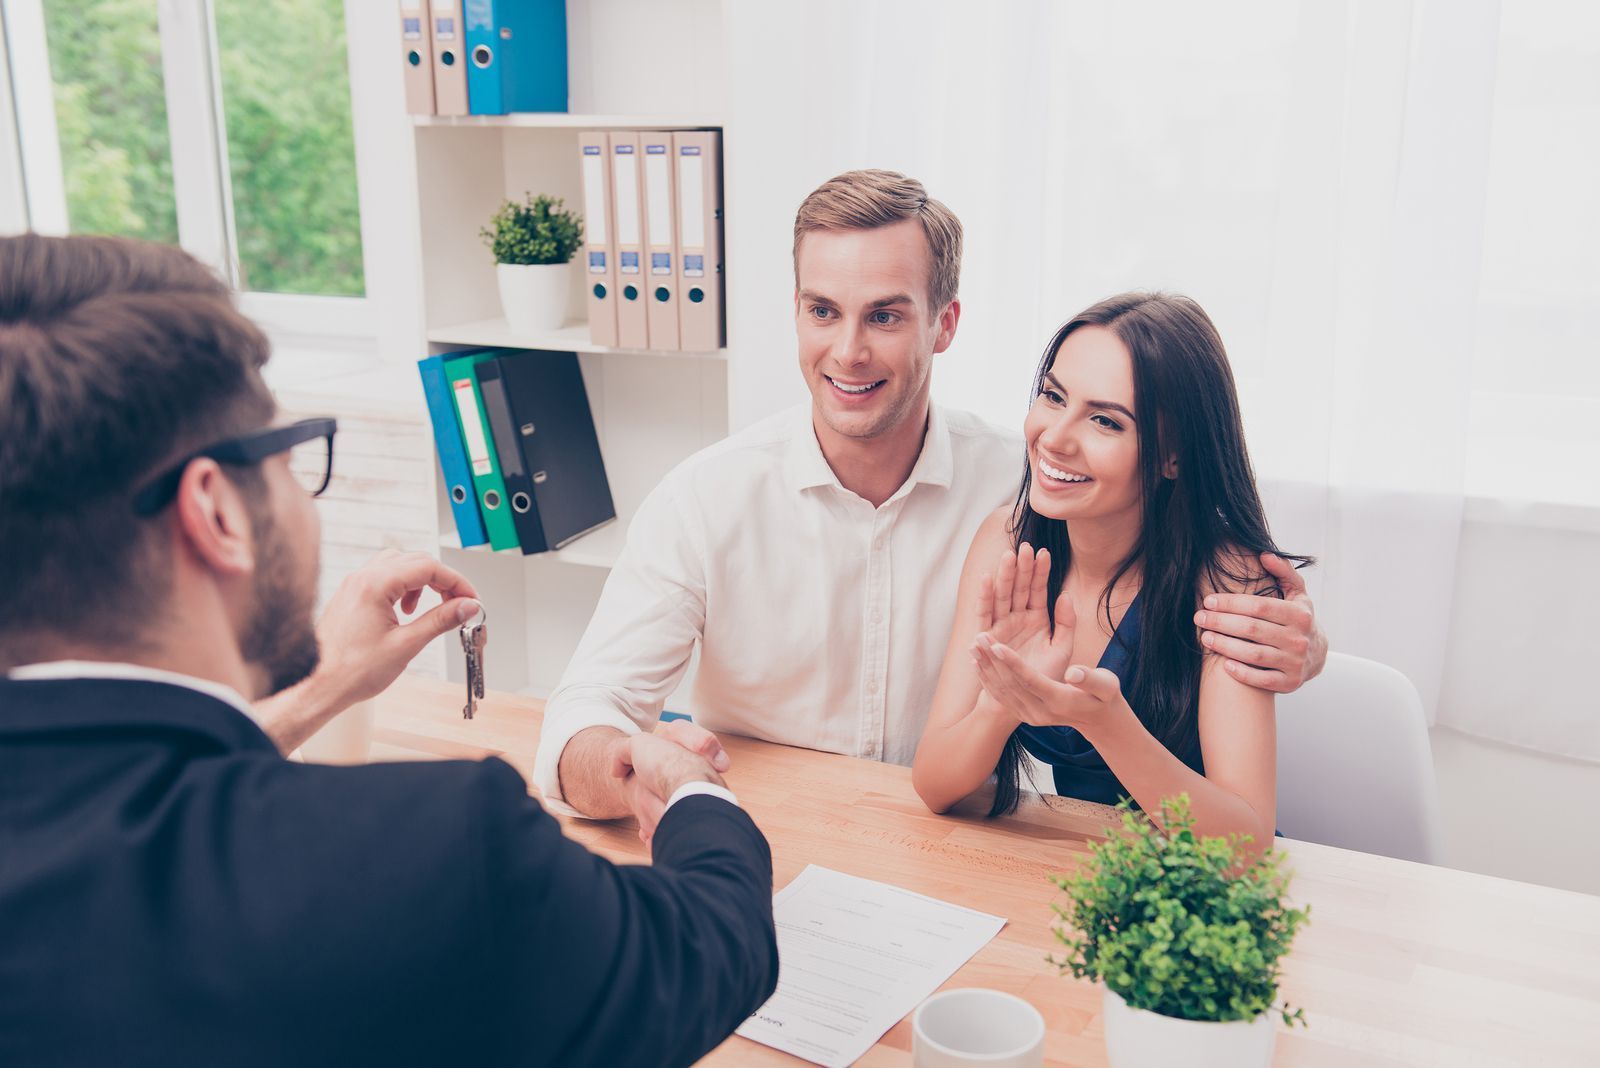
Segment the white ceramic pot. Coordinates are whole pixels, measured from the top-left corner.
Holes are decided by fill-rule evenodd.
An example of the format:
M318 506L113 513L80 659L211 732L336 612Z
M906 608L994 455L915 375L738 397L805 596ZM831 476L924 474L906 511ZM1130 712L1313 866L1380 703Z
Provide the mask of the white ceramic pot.
M519 333L543 333L558 329L565 321L571 286L570 264L528 265L497 264L496 271L502 306L506 320L513 331Z
M1112 1068L1266 1068L1270 1065L1276 1036L1275 1016L1269 1011L1249 1021L1213 1022L1178 1019L1131 1007L1118 994L1106 988L1103 1007L1103 1017L1108 1061Z

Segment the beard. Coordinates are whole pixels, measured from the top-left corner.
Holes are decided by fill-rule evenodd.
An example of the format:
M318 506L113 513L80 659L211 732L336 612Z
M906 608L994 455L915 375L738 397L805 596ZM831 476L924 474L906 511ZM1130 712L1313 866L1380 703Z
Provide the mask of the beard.
M244 660L263 669L268 681L264 696L275 694L307 678L319 664L320 652L313 620L316 585L314 570L308 580L301 578L294 553L278 524L267 514L251 516L254 539L258 548L251 619L239 645Z

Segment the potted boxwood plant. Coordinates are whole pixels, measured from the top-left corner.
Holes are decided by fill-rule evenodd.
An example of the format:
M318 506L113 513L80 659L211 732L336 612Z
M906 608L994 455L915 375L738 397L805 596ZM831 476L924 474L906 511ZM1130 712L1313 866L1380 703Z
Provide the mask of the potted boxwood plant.
M1276 1003L1280 961L1310 910L1286 905L1287 876L1280 871L1281 855L1270 850L1253 859L1241 848L1244 838L1196 837L1186 794L1165 802L1160 827L1124 806L1122 832L1091 848L1092 857L1075 876L1052 878L1069 900L1056 905L1055 937L1068 949L1065 960L1051 960L1063 972L1105 984L1103 1016L1110 1065L1267 1066L1271 1060L1276 1019L1304 1025L1304 1011Z
M558 328L564 321L572 285L568 264L583 241L583 223L577 214L564 209L564 200L544 195L529 195L522 204L506 200L480 234L494 254L502 306L509 325L517 332L541 332Z

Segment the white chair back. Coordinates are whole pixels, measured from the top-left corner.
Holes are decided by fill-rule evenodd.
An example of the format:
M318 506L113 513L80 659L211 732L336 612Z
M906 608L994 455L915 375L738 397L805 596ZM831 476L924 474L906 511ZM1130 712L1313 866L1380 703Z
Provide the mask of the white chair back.
M1277 698L1277 826L1286 837L1428 863L1437 862L1437 789L1424 712L1416 689L1402 673L1378 662L1331 652L1323 674L1296 693Z

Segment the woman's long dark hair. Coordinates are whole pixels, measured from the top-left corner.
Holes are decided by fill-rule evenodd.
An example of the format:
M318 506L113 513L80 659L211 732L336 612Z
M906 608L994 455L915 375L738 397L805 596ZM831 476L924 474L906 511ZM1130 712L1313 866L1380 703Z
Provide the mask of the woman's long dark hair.
M1188 297L1134 291L1096 303L1057 330L1045 350L1032 389L1036 398L1067 336L1090 324L1113 330L1132 356L1143 512L1139 539L1100 597L1108 629L1112 626L1111 595L1116 585L1134 566L1142 566L1138 653L1132 679L1121 680L1133 709L1151 734L1180 757L1198 747L1198 695L1203 651L1193 619L1203 589L1247 589L1277 592L1251 565L1263 551L1276 553L1304 567L1311 559L1282 553L1272 540L1247 454L1233 375L1218 331L1201 307ZM1050 551L1049 604L1052 614L1072 558L1066 522L1041 515L1030 507L1031 465L1026 461L1010 527L1014 548L1025 542ZM991 817L1013 811L1017 806L1022 745L1014 734L1000 757ZM1164 458L1177 455L1177 478L1164 477Z

